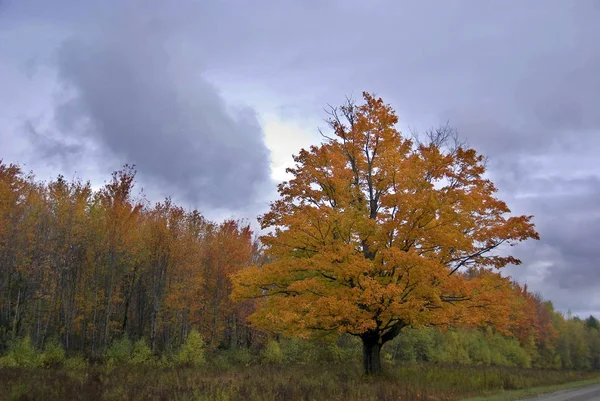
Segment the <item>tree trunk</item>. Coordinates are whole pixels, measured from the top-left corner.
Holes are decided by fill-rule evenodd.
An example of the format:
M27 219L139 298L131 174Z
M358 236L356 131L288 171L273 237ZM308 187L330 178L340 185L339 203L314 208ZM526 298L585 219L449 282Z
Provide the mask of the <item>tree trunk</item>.
M19 314L19 310L21 299L21 288L19 287L18 293L16 306L15 309L15 314L12 329L13 334L13 338L16 338L18 333L18 328Z
M158 319L158 306L156 301L155 300L153 307L151 318L150 342L151 351L155 352L156 350L156 342Z
M363 363L365 374L370 375L377 375L381 373L381 369L380 352L382 346L379 341L379 337L362 337L363 345Z
M220 280L220 276L218 273L215 286L215 291L213 309L213 325L211 343L212 347L216 345L218 337L218 326L219 300L220 296L219 292Z
M132 274L132 278L130 282L128 287L126 287L126 294L125 299L124 314L122 326L122 331L125 335L127 328L129 309L133 295L135 287L136 277L136 266L135 266Z

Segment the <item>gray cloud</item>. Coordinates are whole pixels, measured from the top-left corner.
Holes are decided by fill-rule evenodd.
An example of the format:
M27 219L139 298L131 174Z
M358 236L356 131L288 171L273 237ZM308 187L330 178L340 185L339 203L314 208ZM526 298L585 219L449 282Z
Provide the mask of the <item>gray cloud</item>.
M269 154L263 142L262 131L252 110L229 110L216 89L203 78L193 61L169 46L169 28L158 18L139 21L132 14L131 19L110 19L102 32L72 39L64 43L58 53L59 76L75 93L75 97L58 110L57 117L61 127L67 129L82 119L88 120L93 134L113 152L125 160L137 165L142 177L178 193L186 199L207 207L239 208L258 195L259 186L268 180L269 168Z
M46 112L54 117L54 134L31 134L39 131L29 116L25 136L35 154L46 159L69 161L88 156L89 150L84 145L76 149L74 143L92 144L103 149L106 159L136 164L142 184L158 195L173 195L189 204L207 209L247 210L249 205L262 201L264 189L269 187L269 153L263 141L263 133L254 110L248 107L228 104L215 86L208 82L203 75L205 54L186 47L186 42L195 40L188 27L180 24L187 16L186 8L170 7L159 1L109 1L100 3L59 0L50 6L47 2L34 0L12 4L2 17L7 24L3 33L9 40L0 49L9 62L20 65L23 77L32 80L40 68L55 70L61 89L49 102L56 108ZM119 164L110 163L110 169L117 168Z
M84 150L82 144L76 143L69 143L58 138L54 138L43 133L38 132L35 121L27 120L24 124L23 131L26 136L32 145L38 156L44 159L54 159L61 163L68 163L71 158L79 156Z
M103 3L56 0L59 4L33 0L12 14L14 20L51 21L71 40L62 44L56 58L61 80L75 96L56 110L60 130L65 134L84 132L124 159L136 163L149 180L213 206L240 207L267 178L268 156L254 112L229 109L220 93L238 93L246 83L272 98L284 117L304 121L323 118L322 106L343 101L344 95L373 90L395 106L403 124L423 129L449 120L470 143L490 157L490 174L515 212L533 214L543 240L516 248L525 265L507 270L553 301L561 310L600 311L600 298L592 289L600 284L597 272L600 250L593 241L598 235L600 166L596 162L600 147L600 49L597 44L600 33L598 1L533 0L436 2L432 1L289 1L257 0L250 3L230 1L126 2L112 0ZM258 94L249 93L246 98L249 105ZM26 43L32 47L32 33Z
M529 243L517 249L518 255L529 262L522 266L509 269L510 273L522 281L528 281L533 288L539 290L564 310L569 309L576 313L586 314L591 310L600 310L600 300L597 296L597 289L600 285L600 250L596 241L600 236L600 178L596 176L568 179L555 176L540 178L525 178L521 185L521 191L532 194L519 200L518 207L528 210L536 216L536 223L542 239L541 243Z

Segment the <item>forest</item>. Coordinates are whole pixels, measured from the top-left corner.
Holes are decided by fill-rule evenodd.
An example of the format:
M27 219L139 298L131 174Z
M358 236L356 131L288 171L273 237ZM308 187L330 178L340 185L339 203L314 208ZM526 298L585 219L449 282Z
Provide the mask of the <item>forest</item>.
M278 186L281 197L259 221L266 234L259 236L245 220L208 221L199 211L183 209L169 198L152 205L136 187L136 167L125 165L96 190L90 182L61 176L46 182L15 164L0 162L0 369L3 385L16 391L8 400L35 390L17 387L26 370L47 390L53 386L49 371L86 371L85 376L62 376L64 389L103 392L105 399L159 399L176 381L179 399L193 388L205 390L188 399L238 399L289 399L316 391L341 399L395 399L401 393L408 399L429 399L423 389L450 399L492 391L596 377L593 372L600 371L600 323L593 315L583 319L556 311L551 302L495 270L521 261L494 251L504 245L537 238L530 216L505 217L511 210L494 197L495 187L484 176L483 158L453 140L446 130L431 131L427 143L405 138L393 128L397 120L391 107L365 93L363 104L348 103L329 114L332 133L321 146L299 151L291 180ZM143 391L131 383L118 394L106 393L111 379L133 364L157 383L177 371L167 390L144 387ZM361 379L363 371L381 381L362 382L369 389L347 389L341 384ZM227 386L228 375L245 375L257 388ZM480 382L466 383L460 393L452 375L474 381L482 371L490 374ZM336 383L340 388L310 379L312 370ZM286 388L284 382L299 374L299 388ZM340 378L345 366L354 366L356 376ZM436 390L424 377L434 380L442 387ZM260 375L271 378L262 388Z

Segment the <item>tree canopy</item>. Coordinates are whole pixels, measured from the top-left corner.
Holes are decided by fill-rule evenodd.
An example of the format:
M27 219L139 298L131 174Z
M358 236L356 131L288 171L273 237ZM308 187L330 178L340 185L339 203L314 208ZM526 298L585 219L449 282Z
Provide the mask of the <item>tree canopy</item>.
M530 238L538 239L531 216L511 216L509 207L496 196L497 188L486 176L485 158L473 149L449 141L443 130L423 142L406 137L396 127L398 119L392 107L368 93L363 93L364 102L358 106L352 101L331 110L328 121L332 132L321 145L303 149L294 157L295 167L288 169L293 178L278 187L280 197L259 220L263 229L271 230L260 239L265 247L266 265L248 267L233 276L235 299L264 298L264 303L250 318L259 327L300 336L326 332L348 333L362 338L366 373L379 373L379 353L381 346L398 335L404 327L434 324L444 325L460 320L462 324L479 324L494 320L499 327L503 319L507 325L511 307L509 282L496 271L508 264L519 264L520 260L508 254L504 245L512 245Z
M229 274L250 264L257 254L252 231L244 221L231 220L215 223L206 219L196 210L186 211L168 198L152 206L144 199L134 193L135 169L129 165L114 173L109 181L96 191L89 182L69 181L61 176L47 183L35 181L33 174L25 174L18 165L6 165L0 159L0 353L15 340L29 336L36 347L41 348L49 338L59 337L65 349L96 356L105 352L110 343L124 336L134 339L147 338L154 353L172 349L184 343L189 332L196 330L213 346L223 343L227 345L246 344L251 333L244 324L249 303L234 305L229 298L230 287Z

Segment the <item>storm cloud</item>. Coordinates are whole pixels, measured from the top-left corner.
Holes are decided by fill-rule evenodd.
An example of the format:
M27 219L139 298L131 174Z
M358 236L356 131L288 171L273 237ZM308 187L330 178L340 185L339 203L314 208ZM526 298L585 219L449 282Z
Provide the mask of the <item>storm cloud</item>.
M132 7L117 7L107 10L96 7L97 17L87 25L72 23L73 33L65 35L53 56L62 99L55 106L54 114L56 126L63 136L71 139L85 136L105 147L105 151L120 160L137 166L142 182L155 188L161 188L161 193L175 195L189 203L208 208L238 209L259 197L259 191L269 180L269 155L255 111L247 106L230 107L215 87L205 80L198 54L188 54L174 38L178 34L176 24L169 14L161 14L159 8L142 11ZM31 142L44 155L52 154L56 142L38 141Z
M312 142L318 141L317 125L323 126L323 105L341 103L346 95L358 96L363 89L379 94L397 109L403 129L423 130L449 121L470 144L489 157L490 175L515 213L533 214L542 239L515 248L524 265L506 271L554 302L563 311L600 314L600 297L595 289L600 285L600 248L596 244L600 234L600 111L600 2L592 0L480 1L274 1L122 1L90 2L25 0L6 4L0 43L0 72L17 71L40 82L55 82L61 95L47 99L54 126L36 131L55 141L37 141L47 157L75 160L87 151L84 145L95 144L97 163L109 160L137 163L144 185L154 186L210 209L222 207L244 214L245 202L261 202L271 195L268 148L286 149L285 144L299 142L284 132L272 134L267 142L260 122L267 115L278 115L278 125L313 129ZM12 128L34 98L33 94L9 108L14 119L0 118L0 124ZM33 91L23 76L5 83L13 90ZM56 148L59 141L72 147ZM0 130L0 139L11 138Z
M60 79L74 89L75 97L60 108L57 115L62 127L70 127L77 119L88 119L95 133L111 151L138 166L143 175L157 180L172 191L181 192L185 199L198 202L207 207L221 207L238 208L256 196L260 185L269 179L269 154L263 142L263 135L253 109L232 110L228 108L216 89L203 78L201 67L169 42L169 26L161 25L161 21L138 21L132 13L131 18L112 19L103 33L67 40L58 51L58 67Z

